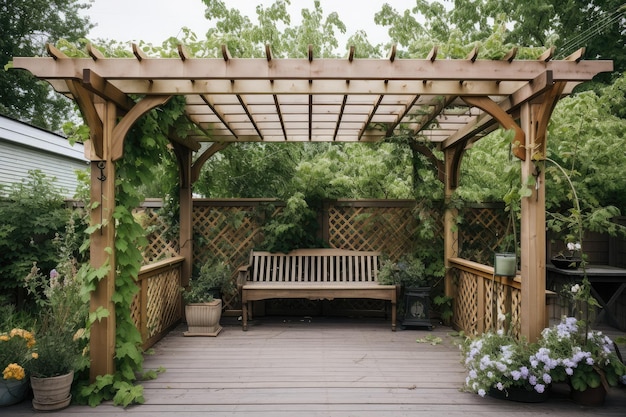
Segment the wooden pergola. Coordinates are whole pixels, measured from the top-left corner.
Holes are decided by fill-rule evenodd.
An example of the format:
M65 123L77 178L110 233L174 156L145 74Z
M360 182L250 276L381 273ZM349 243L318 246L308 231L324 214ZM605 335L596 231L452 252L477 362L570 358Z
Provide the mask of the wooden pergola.
M50 57L20 57L14 59L14 67L27 70L76 102L91 132L86 154L91 161L91 199L103 204L92 212L93 221L104 225L101 233L91 235L91 263L96 269L106 262L114 266L115 258L104 249L114 246L115 222L111 220L115 202L115 162L123 155L123 142L130 127L145 113L164 104L173 96L185 96L186 117L198 127L185 138L169 135L181 166L180 230L181 253L185 258L183 277L189 279L192 258L191 187L208 158L232 142L376 142L397 134L418 136L437 145L444 154L445 194L449 197L457 186L461 160L468 145L499 126L516 131L512 151L522 162L522 184L532 174L539 180L531 198L524 198L521 203L521 260L522 292L521 331L527 338L536 339L544 325L545 309L545 260L546 256L544 174L536 170L534 162L545 156L547 126L556 102L576 85L613 68L612 61L584 61L582 50L563 60L552 60L553 50L549 50L536 60L515 60L515 49L498 61L477 59L477 50L462 60L438 59L436 48L424 59L397 59L394 48L387 59L356 59L353 48L346 59L317 59L309 48L307 59L274 59L268 45L265 58L248 59L232 58L224 46L221 58L193 58L181 44L178 58L152 58L133 45L134 58L106 58L94 47L88 47L90 58L69 58L51 45L48 49ZM115 322L113 315L94 324L91 333L92 377L114 372ZM101 281L91 300L92 311L102 306L113 311L115 268L111 268L108 276ZM445 261L458 255L458 244L453 224L454 212L450 210L445 215ZM450 275L446 287L449 294L453 291Z

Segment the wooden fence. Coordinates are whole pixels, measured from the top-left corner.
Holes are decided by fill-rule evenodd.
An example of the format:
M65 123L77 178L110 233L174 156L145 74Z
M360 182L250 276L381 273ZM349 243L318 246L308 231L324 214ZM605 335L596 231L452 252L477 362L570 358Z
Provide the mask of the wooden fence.
M519 281L503 278L493 278L492 264L494 251L502 249L507 232L508 217L500 204L467 206L461 213L463 221L459 228L459 258L452 259L452 265L457 272L457 291L454 303L454 325L470 334L498 327L497 314L509 314L513 324L519 323L519 308L520 300ZM355 250L375 250L383 252L393 260L412 250L419 220L415 214L416 202L409 200L340 200L325 203L318 217L320 226L319 235L330 247ZM199 267L211 253L222 257L235 269L248 261L249 252L263 240L263 225L282 210L283 203L272 199L194 200L193 212L194 254L194 266ZM177 290L180 282L178 235L169 230L165 221L156 213L161 203L150 201L137 210L136 214L148 232L148 245L145 250L141 281L142 289L146 278L151 282L153 295L146 295L146 305L139 305L132 314L148 341L181 317L180 296ZM626 259L624 240L591 235L594 239L586 247L594 248L595 258L605 253L602 248L613 248L610 257L619 260ZM240 299L236 294L223 300L226 314L240 314ZM443 233L442 213L435 213L433 217ZM161 270L162 262L168 265L171 271ZM165 302L165 296L173 298ZM161 271L154 274L153 269Z

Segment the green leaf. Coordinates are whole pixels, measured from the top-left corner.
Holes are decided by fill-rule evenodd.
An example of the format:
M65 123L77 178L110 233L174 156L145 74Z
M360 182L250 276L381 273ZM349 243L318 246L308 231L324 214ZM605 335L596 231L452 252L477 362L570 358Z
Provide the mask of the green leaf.
M89 320L92 324L93 323L97 321L101 321L104 318L106 318L110 316L110 311L104 307L100 306L95 311L90 313L89 316Z

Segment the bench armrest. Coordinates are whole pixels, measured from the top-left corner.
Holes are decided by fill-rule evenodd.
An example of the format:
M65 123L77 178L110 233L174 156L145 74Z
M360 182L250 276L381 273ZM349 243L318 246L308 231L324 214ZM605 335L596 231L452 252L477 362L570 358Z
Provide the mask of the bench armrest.
M237 269L237 281L236 285L237 285L238 292L241 292L241 289L248 279L251 266L249 265L245 265L240 267Z

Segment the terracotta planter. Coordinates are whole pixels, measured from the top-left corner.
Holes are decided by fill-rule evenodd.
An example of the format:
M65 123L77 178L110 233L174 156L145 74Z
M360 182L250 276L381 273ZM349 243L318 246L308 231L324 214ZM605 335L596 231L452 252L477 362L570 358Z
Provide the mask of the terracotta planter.
M58 410L67 407L71 401L71 395L70 393L74 375L73 370L69 373L61 376L41 378L35 377L31 377L30 379L34 397L32 403L34 409L44 411Z
M222 329L219 323L221 318L222 308L222 299L217 299L207 303L193 303L185 306L185 313L188 326L188 331L184 332L184 336L217 336Z
M13 379L5 380L0 374L0 406L6 406L15 404L21 402L25 398L28 387L28 380L25 378L21 380L17 380Z

